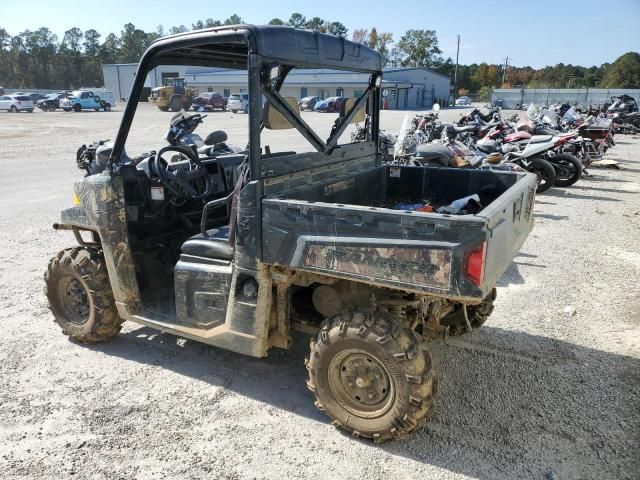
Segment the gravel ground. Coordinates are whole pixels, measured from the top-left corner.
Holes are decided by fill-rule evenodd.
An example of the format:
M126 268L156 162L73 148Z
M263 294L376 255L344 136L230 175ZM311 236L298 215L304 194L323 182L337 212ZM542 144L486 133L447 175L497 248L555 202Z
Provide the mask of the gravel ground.
M537 197L535 207L536 227L499 284L497 306L485 328L458 339L430 344L440 383L435 413L424 429L412 436L379 446L352 438L333 428L304 386L307 339L300 336L291 352L274 351L267 360L249 358L128 323L111 343L87 347L69 341L53 322L42 293L42 275L49 257L75 242L70 234L51 230L60 210L71 204L72 183L82 176L73 163L78 144L100 138L113 138L122 112L0 114L0 308L0 477L9 478L153 479L158 478L434 478L550 478L552 470L559 479L607 479L638 478L640 435L640 139L620 135L608 158L620 161L622 170L598 170L569 189L554 189ZM140 113L145 128L162 138L170 115L145 106ZM216 112L206 121L236 133L246 122L246 116ZM382 127L397 132L404 113L383 111ZM305 117L330 127L333 115L308 113ZM444 120L456 118L458 111L442 111ZM145 134L131 140L142 146L149 137Z

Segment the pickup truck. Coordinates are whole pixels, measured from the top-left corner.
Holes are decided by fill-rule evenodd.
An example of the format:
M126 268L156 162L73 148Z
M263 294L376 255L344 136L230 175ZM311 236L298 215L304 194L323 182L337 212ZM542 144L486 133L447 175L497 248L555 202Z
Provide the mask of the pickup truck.
M115 103L113 94L110 90L102 89L96 90L76 90L66 97L60 100L60 106L64 111L68 112L72 111L79 112L84 109L89 109L97 111L101 110L110 111Z
M75 185L74 206L63 211L55 229L72 230L79 245L55 254L45 272L46 292L54 317L64 333L83 343L106 341L117 334L125 320L254 357L265 357L271 348L291 349L294 334L310 335L307 385L315 397L317 406L349 433L381 443L414 431L427 420L438 385L426 340L468 333L482 326L492 312L497 283L533 227L533 206L537 181L535 174L385 164L379 147L382 68L378 52L340 37L286 27L241 25L200 30L156 40L143 54L115 143L98 142L78 149L76 162L88 175ZM160 65L203 65L233 69L247 67L248 144L245 150L224 149L227 133L217 129L196 142L193 131L205 116L183 113L172 118L166 145L140 152L129 134L148 73ZM345 99L325 140L300 117L298 98L282 96L281 89L290 72L295 69L337 69L369 79L360 97ZM407 209L403 204L426 202L440 208L469 195L478 195L474 207L442 213ZM271 130L296 129L293 136L311 145L313 152L296 152L287 135L273 135ZM344 142L348 126L355 123L366 126L356 141Z

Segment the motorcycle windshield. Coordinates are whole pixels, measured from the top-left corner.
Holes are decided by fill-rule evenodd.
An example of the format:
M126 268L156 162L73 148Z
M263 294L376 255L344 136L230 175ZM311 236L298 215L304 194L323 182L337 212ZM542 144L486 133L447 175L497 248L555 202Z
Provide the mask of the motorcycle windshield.
M399 156L404 155L404 142L406 138L409 127L411 123L411 117L409 113L407 113L404 118L394 148L394 159Z
M531 103L527 109L527 118L530 120L535 120L538 116L538 108L535 104Z
M577 114L574 108L572 107L566 111L563 117L563 120L565 120L570 123L573 123L577 118Z

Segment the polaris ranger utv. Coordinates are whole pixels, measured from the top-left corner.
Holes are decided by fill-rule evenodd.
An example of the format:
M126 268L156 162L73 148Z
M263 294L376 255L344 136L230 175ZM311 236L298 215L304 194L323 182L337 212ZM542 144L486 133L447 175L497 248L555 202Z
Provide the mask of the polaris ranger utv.
M317 406L350 433L382 442L416 430L432 409L437 383L425 340L468 332L481 326L492 312L496 284L532 228L536 175L474 170L384 165L378 143L382 71L377 52L339 37L285 27L230 26L175 35L155 41L143 55L116 140L112 145L102 145L80 165L90 173L75 185L74 207L64 210L54 228L72 231L79 245L62 251L52 259L45 274L46 292L54 317L64 333L82 343L110 340L127 320L189 339L260 358L273 347L290 349L294 332L311 334L307 387L315 394ZM249 96L248 146L240 152L204 155L196 148L157 145L157 151L130 158L124 150L135 140L129 133L148 72L159 65L190 65L246 70ZM297 100L280 93L288 74L295 68L327 68L353 72L367 84L358 97L348 99L325 140L300 115ZM473 213L454 215L393 209L396 202L424 199L443 205L470 194L479 195L481 208ZM313 152L275 151L261 141L275 129L291 129ZM357 143L339 143L348 127L357 121L368 126L367 138Z

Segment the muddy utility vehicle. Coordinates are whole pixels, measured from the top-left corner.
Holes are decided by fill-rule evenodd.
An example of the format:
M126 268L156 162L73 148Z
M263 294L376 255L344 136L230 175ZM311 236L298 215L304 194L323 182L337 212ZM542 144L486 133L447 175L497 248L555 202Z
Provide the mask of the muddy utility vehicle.
M55 320L66 334L81 342L101 342L115 336L125 320L254 357L265 357L271 347L290 349L295 331L311 335L307 385L334 423L356 435L382 442L415 430L431 410L437 383L425 340L470 331L481 326L492 312L496 284L532 228L536 175L474 170L384 165L378 147L382 69L379 55L371 49L339 37L285 27L228 26L176 35L155 41L143 55L115 143L100 145L86 167L91 174L75 184L75 206L63 211L54 228L73 231L79 245L62 251L52 259L45 274L46 292ZM147 73L156 66L185 64L248 70L249 113L247 150L206 157L185 146L169 145L134 158L124 151ZM280 89L293 68L329 68L356 72L369 83L360 97L348 99L326 139L321 138L299 114L297 99L281 96ZM475 214L451 215L390 209L398 201L426 199L442 205L476 192L483 207ZM289 147L279 152L260 141L273 129L287 129L315 151L298 154ZM355 143L339 143L349 126L357 122L369 125L368 139Z

